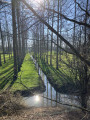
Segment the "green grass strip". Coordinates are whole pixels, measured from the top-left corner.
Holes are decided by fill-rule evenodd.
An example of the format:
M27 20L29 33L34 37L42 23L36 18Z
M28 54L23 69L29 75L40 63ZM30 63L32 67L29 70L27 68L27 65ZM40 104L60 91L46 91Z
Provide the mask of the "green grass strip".
M42 83L39 76L34 64L30 57L30 56L29 52L25 57L22 65L21 70L18 74L18 78L17 79L11 88L11 92L12 90L13 92L19 90L27 90L28 87L28 89L32 88L37 87L41 85L42 85Z

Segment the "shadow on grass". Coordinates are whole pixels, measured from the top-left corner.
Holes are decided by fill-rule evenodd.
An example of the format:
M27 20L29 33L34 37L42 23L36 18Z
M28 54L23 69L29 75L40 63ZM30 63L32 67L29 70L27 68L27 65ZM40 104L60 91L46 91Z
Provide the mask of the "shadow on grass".
M4 64L2 64L1 68L3 68L3 69L10 65L11 63L12 65L14 61L13 58L9 60L6 60L8 61Z
M17 79L17 77L13 76L13 79L10 84L8 88L9 90L11 88Z
M4 78L3 78L1 83L0 84L0 89L3 89L9 82L13 80L13 71L12 71Z
M47 64L46 64L44 60L40 60L39 63L39 65L43 71L46 75L49 81L56 90L63 93L72 93L76 90L78 89L76 88L80 88L80 86L78 82L74 83L73 78L69 76L65 73L60 70L61 69L57 70L54 68L54 67Z
M13 68L13 65L10 66L12 67L10 67L7 69L6 69L0 73L0 77L1 76L9 71Z
M8 59L5 64L3 64L0 68L1 69L0 76L0 90L4 88L4 87L8 85L9 87L9 83L10 85L13 81L13 77L14 73L13 68L13 58L9 59ZM11 82L11 83L10 84L10 82Z

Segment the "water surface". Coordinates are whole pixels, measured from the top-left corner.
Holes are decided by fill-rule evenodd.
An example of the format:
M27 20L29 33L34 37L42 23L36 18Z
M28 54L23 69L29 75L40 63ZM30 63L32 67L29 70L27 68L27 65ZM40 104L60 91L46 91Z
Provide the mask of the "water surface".
M42 71L40 67L39 68L38 64L35 59L34 60L32 56L32 58L38 71L38 73L41 77L44 82L44 83L46 87L46 91L43 93L35 95L31 97L24 97L24 101L27 106L30 107L34 106L35 107L45 107L50 106L48 107L53 106L57 106L61 105L59 104L56 102L54 102L56 101L64 103L76 105L78 105L79 107L80 103L78 99L78 96L72 95L62 94L55 90L49 82L46 76ZM52 100L45 99L48 98ZM55 101L51 101L54 100L55 100ZM45 97L47 98L44 98Z

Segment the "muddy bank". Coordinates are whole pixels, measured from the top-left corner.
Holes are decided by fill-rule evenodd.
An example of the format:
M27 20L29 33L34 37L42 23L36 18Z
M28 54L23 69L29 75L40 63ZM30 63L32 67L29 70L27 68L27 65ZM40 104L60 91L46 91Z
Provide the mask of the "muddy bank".
M39 94L45 92L46 88L43 81L40 76L39 76L41 83L42 81L42 86L32 87L33 88L28 88L25 90L18 90L14 92L14 95L17 95L18 93L22 96L25 97L32 96L38 93Z
M38 87L34 87L27 90L21 90L23 91L18 90L14 92L14 95L17 95L18 93L22 96L25 97L32 96L38 93L39 94L44 92L45 91L45 87L43 85L43 88L39 86Z

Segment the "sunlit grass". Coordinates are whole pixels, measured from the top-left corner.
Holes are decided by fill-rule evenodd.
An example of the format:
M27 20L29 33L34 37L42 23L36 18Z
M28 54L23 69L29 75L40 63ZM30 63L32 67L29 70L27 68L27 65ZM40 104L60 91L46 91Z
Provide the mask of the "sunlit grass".
M79 82L78 79L79 79L78 74L76 80L75 78L76 72L74 69L72 72L72 67L69 66L70 64L73 60L73 56L72 54L68 54L67 52L67 56L63 51L60 57L60 53L58 56L59 60L58 64L59 62L59 68L57 71L56 66L56 53L54 50L52 53L52 65L50 65L50 52L48 52L48 65L46 61L47 61L46 58L44 62L44 59L40 59L39 57L38 61L40 66L44 72L50 80L54 85L57 85L57 88L61 88L63 86L67 86L67 85L72 87L78 83ZM60 59L61 56L61 61Z
M9 54L5 54L5 59L6 61L9 60ZM4 62L3 53L2 55L1 53L1 59L2 65ZM10 54L10 56L11 56L11 55Z
M26 90L30 88L36 87L41 85L41 81L39 77L38 72L36 69L34 64L30 57L30 56L29 52L25 57L25 58L22 65L21 70L18 74L18 78L17 79L13 85L11 89L11 91L24 90Z

